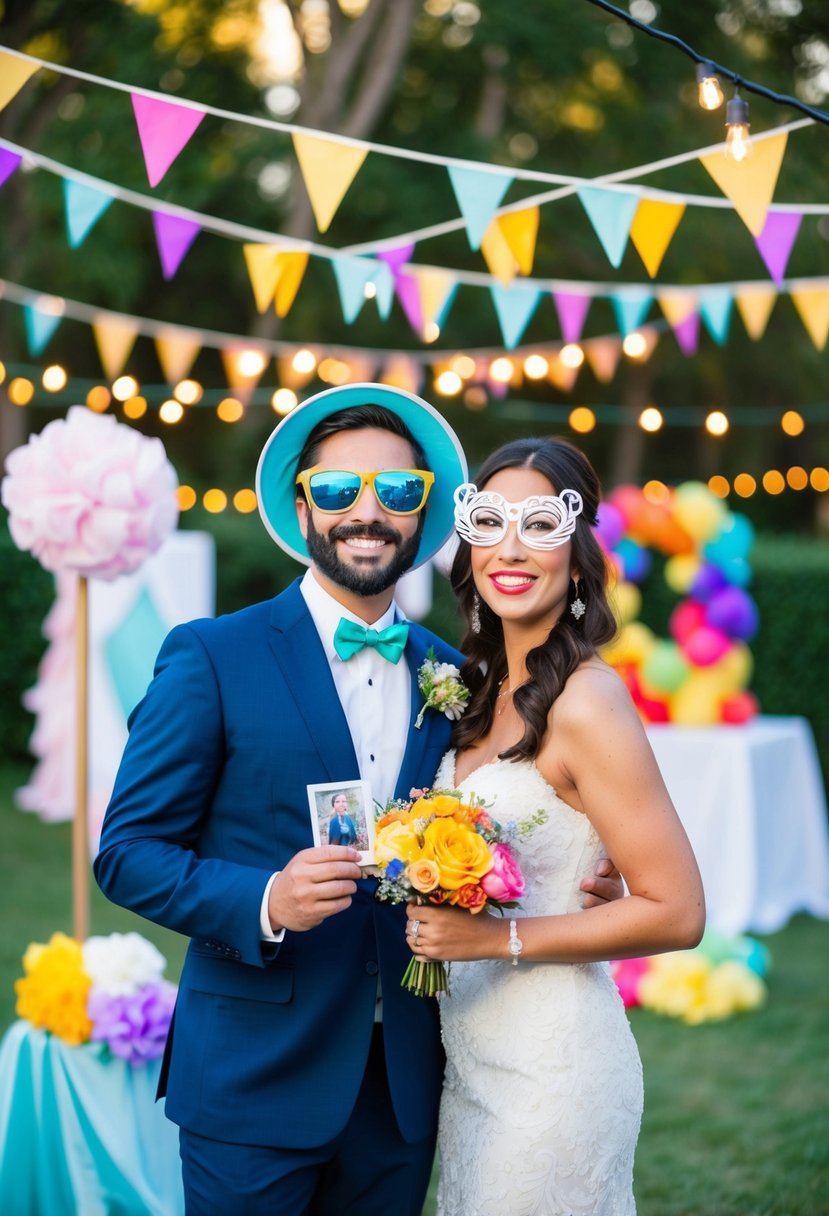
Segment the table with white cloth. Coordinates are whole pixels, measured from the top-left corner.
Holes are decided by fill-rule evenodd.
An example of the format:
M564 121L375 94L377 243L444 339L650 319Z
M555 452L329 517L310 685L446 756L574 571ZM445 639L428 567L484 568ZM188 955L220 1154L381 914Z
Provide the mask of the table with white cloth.
M745 724L694 728L664 724L650 724L646 731L667 787L692 844L703 877L709 925L727 935L777 932L798 911L829 919L829 837L826 798L811 726L806 718L761 716Z

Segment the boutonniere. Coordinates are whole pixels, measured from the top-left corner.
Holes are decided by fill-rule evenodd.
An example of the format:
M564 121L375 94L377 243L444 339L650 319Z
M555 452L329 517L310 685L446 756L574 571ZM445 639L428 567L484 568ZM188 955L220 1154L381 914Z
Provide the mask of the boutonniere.
M429 647L426 659L419 669L417 675L418 687L424 698L424 702L414 724L416 730L421 728L426 709L434 709L443 713L452 721L459 719L466 709L470 691L461 680L458 667L452 664L438 662L433 648Z

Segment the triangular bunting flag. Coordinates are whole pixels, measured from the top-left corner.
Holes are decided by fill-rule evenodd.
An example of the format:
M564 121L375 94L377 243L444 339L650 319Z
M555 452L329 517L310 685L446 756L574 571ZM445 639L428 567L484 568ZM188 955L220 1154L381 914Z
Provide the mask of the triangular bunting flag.
M268 365L270 358L268 354L253 346L237 347L221 348L220 353L228 385L235 396L246 404Z
M510 212L498 217L495 221L513 256L519 273L527 276L532 273L540 215L539 207L535 206L517 211Z
M9 179L19 166L22 160L22 156L7 149L0 147L0 187ZM0 56L0 64L3 60Z
M164 331L155 338L156 353L166 382L172 386L187 376L202 348L201 340L189 336L186 332L171 328L169 331Z
M367 155L367 148L357 146L329 139L293 132L292 140L318 229L322 233L326 232L340 204Z
M769 211L763 229L755 238L755 244L774 282L779 285L783 280L790 255L802 221L802 214L797 212L781 212Z
M404 266L411 262L415 249L415 243L411 242L403 245L378 251L374 255L388 266L393 276L399 274Z
M98 350L101 364L107 379L113 381L120 375L132 349L138 333L138 325L121 317L108 317L98 317L91 326Z
M97 221L113 203L113 195L86 184L65 178L62 181L66 222L70 247L74 249L79 247Z
M737 213L755 238L762 232L774 192L787 142L786 132L769 138L751 140L751 155L739 162L724 152L717 152L698 158L723 193L732 203Z
M4 108L16 95L32 76L39 70L40 64L22 58L0 49L0 111Z
M496 284L491 285L490 290L506 348L513 349L520 340L537 306L541 293L540 289L527 283L514 283L507 288Z
M424 375L423 367L413 360L403 355L393 355L387 361L379 378L381 383L416 394L420 392Z
M701 318L715 342L719 345L723 345L728 335L734 300L733 291L730 287L717 285L698 288L699 309Z
M699 311L693 310L676 324L672 326L673 332L681 351L687 356L695 354L698 348L699 340Z
M337 284L343 317L347 324L353 323L366 301L366 285L374 282L374 276L379 268L375 259L340 256L332 259L332 266Z
M664 315L673 329L685 321L687 317L697 310L698 304L696 292L687 290L668 290L657 293L657 300Z
M204 117L205 112L199 108L159 99L136 93L130 93L132 104L150 186L154 187L160 183L170 166L187 144Z
M560 292L552 292L553 299L558 317L562 336L566 343L576 343L580 341L592 297L576 293Z
M24 305L24 321L29 352L32 357L38 356L45 348L62 319L63 315L63 304L54 300L51 306L44 308L29 304Z
M175 275L183 259L202 227L199 223L186 218L160 211L152 211L152 217L164 280L171 280Z
M580 366L573 367L562 362L559 356L551 359L547 377L548 381L565 394L571 390L579 374Z
M791 299L811 339L818 350L823 350L829 334L829 288L814 288L791 290Z
M423 328L422 337L428 341L427 328L434 324L440 329L443 325L453 302L459 284L454 276L442 270L429 270L419 269L416 274L419 285L420 308Z
M644 198L639 201L634 219L630 229L630 238L638 252L651 279L657 274L665 253L673 237L685 211L685 203L668 203L654 199Z
M478 250L494 213L503 199L514 179L509 173L473 168L457 165L448 165L448 172L458 205L465 222L470 246L473 250Z
M632 285L628 287L623 287L611 295L611 301L617 321L617 325L622 336L626 336L638 328L645 319L650 308L653 298L652 293L643 287Z
M748 334L751 339L756 341L760 339L765 331L769 318L777 297L777 291L769 285L739 290L735 296L737 306Z
M262 314L269 308L274 299L279 273L277 258L281 247L271 244L243 244L243 252L254 295L257 310Z
M579 188L577 194L611 264L617 268L622 260L631 228L639 203L639 196L633 193L592 187Z
M417 277L413 274L400 272L395 276L395 293L406 317L411 327L418 336L422 338L424 329L424 324L420 298L420 286Z
M488 268L490 274L505 286L509 286L515 277L519 269L517 260L497 220L493 220L489 226L481 242L481 251Z
M583 347L587 360L597 380L603 383L609 383L614 377L621 355L621 343L615 338L590 339Z
M376 289L375 299L378 313L382 320L387 320L390 314L394 296L394 283L392 271L387 263L378 261L372 280Z
M278 276L274 302L275 312L280 317L285 317L292 306L306 270L309 258L308 252L303 250L283 251L277 255L277 268Z

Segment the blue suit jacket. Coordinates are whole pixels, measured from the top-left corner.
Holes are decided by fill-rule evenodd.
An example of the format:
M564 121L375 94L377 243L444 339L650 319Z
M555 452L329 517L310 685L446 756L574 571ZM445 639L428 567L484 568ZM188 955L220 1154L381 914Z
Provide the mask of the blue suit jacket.
M436 1003L403 991L399 982L410 956L404 937L404 910L374 900L375 880L362 881L350 908L306 933L287 932L280 947L261 942L259 923L261 899L270 874L312 843L307 784L360 778L352 741L322 646L296 582L276 598L232 615L176 627L165 641L147 695L131 716L130 733L103 828L94 874L108 898L191 938L160 1082L169 1118L199 1134L229 1142L304 1147L327 1142L343 1128L356 1100L370 1044L379 971L382 983L385 1046L392 1099L402 1134L411 1142L434 1131L442 1074ZM429 710L419 731L411 728L395 794L431 783L452 727L444 715ZM427 630L412 624L405 654L412 675L411 722L422 703L415 673L432 645L442 661L460 663L460 655Z

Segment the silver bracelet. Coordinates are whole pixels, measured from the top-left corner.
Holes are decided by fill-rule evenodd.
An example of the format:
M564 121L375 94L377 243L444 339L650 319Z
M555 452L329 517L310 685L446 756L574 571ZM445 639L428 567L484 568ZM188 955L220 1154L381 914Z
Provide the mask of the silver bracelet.
M517 931L517 921L511 918L508 947L509 952L512 957L512 965L517 967L519 958L523 949L523 943L519 937Z

